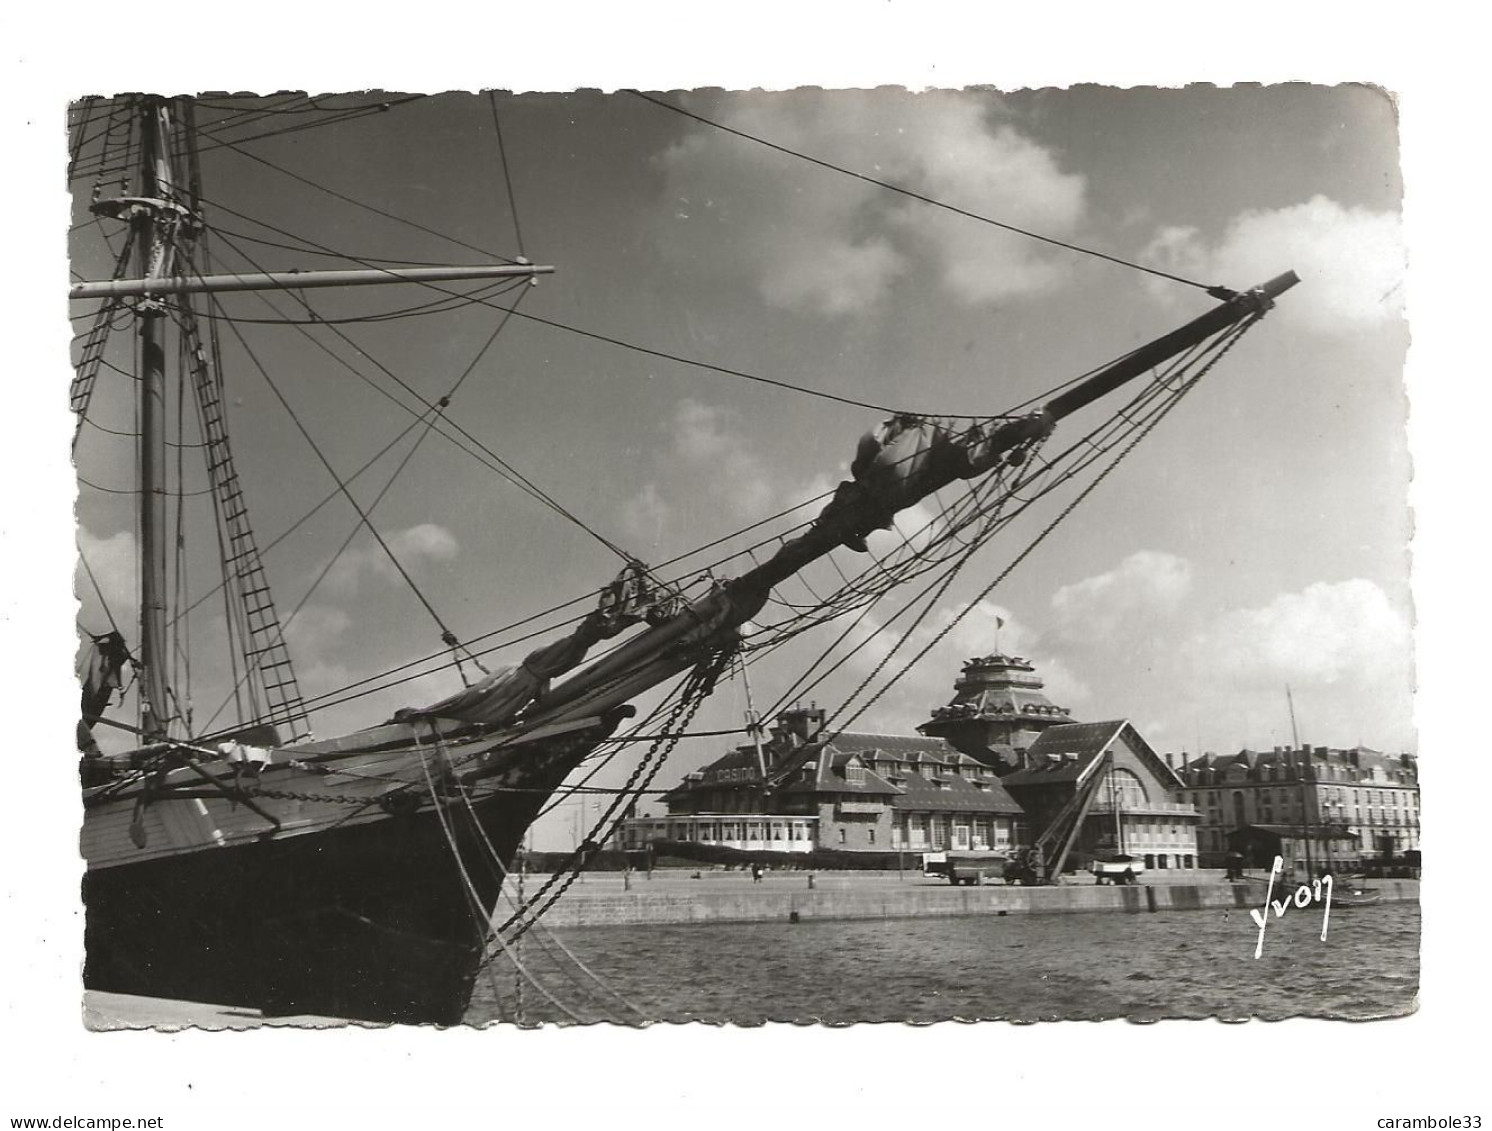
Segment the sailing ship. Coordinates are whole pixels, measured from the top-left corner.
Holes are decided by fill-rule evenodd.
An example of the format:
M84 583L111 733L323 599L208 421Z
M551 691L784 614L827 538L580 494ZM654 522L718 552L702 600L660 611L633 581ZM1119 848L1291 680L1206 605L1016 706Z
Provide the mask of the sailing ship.
M94 191L80 202L77 230L108 237L113 277L74 283L77 442L95 427L96 388L118 375L134 398L139 624L84 625L82 772L86 985L93 989L381 1022L459 1024L481 969L553 902L644 789L730 665L752 662L796 635L867 610L893 590L951 577L1021 512L1084 475L1090 491L1297 279L1288 272L1245 292L1209 287L1215 306L1178 328L1058 388L1041 403L970 419L897 411L860 441L848 479L784 530L739 542L710 565L662 570L621 552L619 572L563 611L563 630L510 665L466 679L479 653L449 630L422 670L460 670L464 689L335 738L313 737L308 717L319 704L300 690L288 632L249 513L227 428L232 390L220 339L226 291L295 296L310 287L380 284L424 288L438 306L464 300L491 307L504 288L552 271L518 256L488 266L372 263L343 271L216 271L207 245L218 232L196 159L204 140L236 145L224 125L261 117L265 100L141 96L83 100L73 111L72 177ZM194 607L176 554L183 498L179 464L188 449L203 455L222 574L208 594L225 609L216 631L236 653L230 677L238 718L230 727L197 724L176 678L185 608ZM499 912L506 872L531 824L588 759L646 745L625 786L611 792L566 868L505 917ZM921 501L954 495L925 531L866 563L867 541ZM776 596L787 583L830 560L841 581L806 601ZM1101 399L1117 403L1065 448L1051 441L1058 424ZM358 510L358 529L378 538L371 510L328 465L340 496ZM390 107L373 98L336 111L304 101L335 119ZM135 686L134 722L112 717L127 680ZM420 398L419 420L443 423L446 398ZM630 725L640 700L671 686L657 708ZM103 751L104 731L128 734L130 749Z

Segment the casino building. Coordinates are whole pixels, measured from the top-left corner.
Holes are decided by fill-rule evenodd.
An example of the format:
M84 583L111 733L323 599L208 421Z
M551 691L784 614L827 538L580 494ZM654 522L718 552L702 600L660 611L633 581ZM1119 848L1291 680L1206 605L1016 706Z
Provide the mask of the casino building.
M624 833L624 847L640 848L643 838L722 846L750 851L803 852L820 849L860 852L997 849L1015 844L1020 808L1001 785L996 771L936 738L841 731L828 740L820 737L826 712L814 705L782 712L758 755L755 745L739 747L687 777L665 797L667 817L631 821Z
M995 654L966 662L948 704L935 710L914 736L845 731L824 735L825 711L813 705L784 710L761 745L740 746L686 777L665 796L667 815L624 822L621 847L636 851L650 842L757 853L995 851L1032 843L1076 792L1093 785L1087 813L1067 865L1081 868L1095 852L1121 851L1143 858L1150 868L1195 868L1197 811L1176 795L1182 784L1127 720L1076 724L1068 710L1051 702L1031 664L1018 657Z

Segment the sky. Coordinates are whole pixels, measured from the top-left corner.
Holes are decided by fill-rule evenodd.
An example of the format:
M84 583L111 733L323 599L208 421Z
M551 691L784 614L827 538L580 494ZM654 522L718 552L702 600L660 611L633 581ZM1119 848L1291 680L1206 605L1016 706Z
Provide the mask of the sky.
M1302 280L1093 496L987 597L978 596L1040 528L1019 525L984 551L897 655L952 629L855 727L906 734L949 698L962 661L998 650L1028 657L1075 719L1130 718L1158 751L1232 751L1292 743L1416 751L1404 364L1402 192L1393 101L1370 86L1287 86L1120 90L675 92L655 96L732 129L979 215L1197 281L1243 289L1293 268ZM340 262L247 240L315 243L363 258L466 263L521 255L556 269L525 293L519 311L648 349L872 404L950 415L1001 413L1213 306L1200 290L1002 230L686 117L629 93L564 95L437 96L329 127L204 149L203 193L222 228L213 245L231 269L341 266ZM601 538L656 563L819 495L845 476L857 439L885 414L744 379L517 318L485 349L502 312L469 306L451 314L345 327L364 373L389 390L382 366L432 401L454 390L448 416L580 520L566 521L436 435L423 439L372 518L443 623L467 641L601 587L620 564ZM235 451L263 546L334 488L323 459L346 476L409 426L411 416L291 327L243 324L222 336ZM357 520L340 498L265 556L281 609L304 603L288 630L304 691L315 696L440 650L439 627L366 532L311 586ZM130 485L128 440L88 428L79 448L78 540L119 624L133 617L133 521L107 489ZM317 714L317 734L343 733L460 686L450 670ZM223 668L209 650L223 623L209 601L193 613L193 714L202 731L224 698ZM901 634L872 620L861 649L813 698L834 708ZM775 704L827 637L751 667L754 704ZM310 299L322 318L400 309L430 296L383 287ZM740 727L747 689L732 678L695 719L696 730ZM232 142L362 103L332 96L318 113L272 117L217 133ZM130 431L125 383L100 380L95 422ZM658 786L724 752L724 738L682 742ZM561 806L536 832L538 847L568 847L576 814ZM409 438L356 486L366 504L410 445ZM89 579L78 578L83 624L96 631L107 620ZM235 294L222 307L236 318L278 317L260 298ZM103 261L80 240L73 270L97 278ZM191 561L187 590L206 589L206 561ZM525 646L514 642L483 662L516 663ZM352 351L322 328L314 338L347 359Z
M38 721L55 727L54 754L69 744L76 693L71 682L73 518L68 506L76 491L66 454L71 422L59 399L67 382L66 333L57 296L67 280L62 232L69 220L59 178L50 175L64 160L60 121L66 100L94 89L297 89L309 83L325 90L352 90L377 85L413 90L482 89L495 83L536 90L637 86L647 89L787 87L816 83L850 88L902 81L918 88L997 82L1007 89L1094 80L1128 88L1183 84L1203 77L1219 82L1312 80L1328 83L1372 79L1392 90L1403 117L1410 266L1407 299L1413 333L1408 372L1412 397L1415 631L1421 681L1416 700L1428 806L1433 799L1436 867L1424 882L1425 927L1420 1009L1414 1016L1383 1025L1333 1027L1330 1038L1362 1064L1380 1056L1387 1039L1403 1072L1362 1074L1352 1088L1306 1088L1291 1099L1291 1111L1311 1110L1330 1126L1354 1119L1366 1125L1388 1113L1403 1115L1475 1109L1477 1076L1465 1038L1485 1017L1471 963L1480 925L1455 869L1477 859L1472 839L1481 822L1473 806L1477 791L1461 788L1464 767L1478 752L1465 730L1466 707L1478 701L1479 649L1486 610L1474 516L1480 466L1481 386L1476 377L1481 288L1471 273L1480 261L1481 180L1474 175L1475 110L1482 103L1480 38L1465 33L1466 23L1430 6L1359 5L1348 20L1337 9L1261 4L1241 13L1159 2L1137 11L1110 5L1011 8L952 4L776 5L767 0L744 12L724 5L707 13L691 4L446 7L431 19L351 18L332 6L260 4L249 21L239 11L204 9L188 21L123 22L100 7L93 13L97 34L78 35L89 6L86 0L65 9L34 5L6 13L11 51L0 75L8 86L0 117L17 168L37 173L23 191L24 209L10 236L22 262L39 268L7 275L7 312L24 341L7 393L7 406L27 427L12 428L0 452L8 473L0 530L9 584L0 614L8 645L2 661L8 688L21 690ZM1186 1063L1198 1053L1240 1064L1276 1063L1298 1037L1302 1056L1318 1047L1324 1021L1263 1026L1205 1024L1038 1026L1007 1034L1002 1028L863 1026L833 1032L780 1026L711 1032L705 1040L696 1029L651 1030L646 1037L658 1063L668 1063L666 1088L638 1072L630 1035L577 1030L543 1033L356 1033L339 1040L322 1033L264 1033L282 1063L316 1064L315 1073L281 1072L274 1089L266 1090L258 1074L204 1072L189 1066L216 1062L222 1037L198 1031L170 1036L181 1069L161 1071L159 1036L111 1035L109 1058L98 1058L97 1037L82 1030L77 1021L77 983L81 949L77 904L76 793L70 757L40 757L26 762L42 781L12 807L6 859L27 861L5 874L8 922L6 1009L27 1033L12 1098L50 1115L62 1095L93 1111L167 1112L167 1126L199 1122L204 1111L220 1126L262 1124L265 1115L293 1127L326 1102L326 1068L344 1066L380 1080L374 1101L344 1090L337 1093L340 1108L356 1107L367 1126L405 1125L414 1108L429 1113L428 1088L405 1095L398 1081L419 1081L407 1068L426 1040L440 1040L442 1064L459 1063L458 1045L465 1042L472 1064L465 1078L486 1080L494 1052L539 1084L530 1099L503 1092L503 1104L531 1105L535 1117L552 1118L554 1092L542 1086L553 1063L585 1063L586 1089L574 1090L570 1073L553 1081L567 1086L567 1102L614 1120L626 1097L653 1116L674 1114L695 1119L702 1103L725 1125L823 1107L840 1116L846 1107L882 1112L900 1096L859 1071L833 1072L875 1058L918 1063L967 1054L970 1040L987 1040L1022 1057L1025 1087L1002 1090L1001 1105L1049 1118L1074 1046L1091 1039L1094 1053L1110 1052L1116 1038L1160 1063ZM1234 119L1208 131L1183 110L1148 131L1129 114L1131 133L1115 132L1108 117L1091 119L1087 144L1126 176L1149 177L1143 193L1190 198L1172 205L1165 219L1194 227L1206 212L1213 240L1226 230L1227 218L1255 208L1278 209L1306 202L1351 165L1321 160L1298 168ZM1046 365L1109 354L1112 337L1131 333L1130 316L1160 319L1160 306L1140 307L1132 279L1094 282L1104 301L1083 301L1084 325L1095 337L1071 335L1071 321L1055 321L1045 298L1018 327L1043 353L1035 370L1016 357L1022 343L1014 327L1000 337L1002 366L989 359L986 376L1047 387ZM1218 1107L1210 1074L1170 1073L1164 1098L1152 1089L1131 1113L1108 1092L1070 1098L1114 1126L1151 1125L1157 1104L1202 1111L1218 1126L1258 1122L1254 1106ZM1288 338L1295 352L1272 351L1298 361L1299 389L1333 374L1338 386L1353 383L1379 355L1360 328L1338 340ZM1261 430L1243 429L1224 447L1190 456L1189 475L1166 477L1165 488L1183 502L1217 498L1215 478ZM786 1058L829 1066L828 1074L775 1074L772 1087L749 1094L736 1090L721 1104L719 1065L723 1057L776 1065ZM1353 493L1352 466L1325 511L1335 533L1351 513L1361 513L1361 530L1377 530L1372 516L1396 515L1401 494L1367 489ZM593 229L589 243L559 248L562 230L533 235L535 258L540 247L563 268L636 230L625 218ZM1261 609L1279 593L1302 592L1316 577L1245 586L1240 569L1216 603L1220 608ZM948 374L914 364L911 338L902 352L903 330L859 349L919 378L949 379ZM835 441L811 437L826 465L844 460L865 420L833 420ZM1230 523L1215 520L1186 545L1188 561L1212 569L1229 554L1208 552L1210 541L1232 535ZM587 315L610 309L621 299L647 306L648 296L628 294L636 276L590 281L607 289L586 302ZM960 1117L974 1114L963 1089L916 1091L917 1115L941 1108ZM999 598L1036 630L1046 625L1055 584L1045 583L1030 604ZM833 345L792 360L788 375L827 373L844 345L837 337ZM1126 557L1099 545L1087 569L1073 568L1060 579L1061 585L1103 575ZM1143 225L1131 237L1115 233L1116 212L1108 212L1093 226L1132 250L1147 246L1162 225ZM1194 414L1246 374L1229 367L1184 406ZM1294 513L1291 507L1248 506L1245 498L1242 525L1282 522ZM491 1088L464 1092L458 1087L442 1093L446 1108L493 1102ZM729 319L695 320L693 333L725 336L744 315L733 309ZM1261 338L1283 333L1284 305L1239 348L1262 349ZM473 524L442 521L459 543L458 560L476 544ZM1085 183L1089 209L1099 191L1123 193L1124 179L1090 177ZM1181 191L1200 170L1203 150L1220 172L1195 193ZM774 338L748 337L740 368L751 369ZM1261 402L1239 396L1224 421L1251 421ZM586 365L576 350L577 374L624 376L623 363ZM1318 572L1329 581L1362 576L1369 571L1350 562ZM1179 552L1159 538L1144 536L1151 521L1126 547ZM1377 442L1364 432L1332 453L1342 460ZM1301 183L1271 201L1261 199L1265 185L1280 178ZM587 187L606 206L620 184L614 177ZM230 185L241 178L264 198L268 185L251 181L247 171L219 169ZM318 159L322 169L345 161L305 146L300 160ZM1055 579L1057 566L1036 558L1010 584L1036 570ZM665 413L645 425L655 447L670 417ZM1341 558L1361 557L1365 539L1342 540ZM983 352L996 337L993 327L965 338ZM1356 398L1330 400L1327 423L1343 402L1345 412L1363 408ZM1237 560L1260 569L1257 537ZM1267 557L1268 571L1288 572L1283 549ZM1152 447L1181 442L1169 425L1153 438ZM1067 148L1058 168L1089 174ZM1153 167L1146 154L1157 147L1168 150L1170 164ZM367 230L360 221L348 223L350 242L359 246ZM1296 694L1303 729L1310 728L1309 701ZM796 417L777 413L772 428L798 428ZM395 526L407 531L430 518L414 513ZM1271 124L1284 137L1301 113L1297 106L1289 120ZM447 196L466 180L447 176L438 187ZM1270 418L1276 427L1311 414L1281 413ZM1320 551L1324 540L1308 537L1295 552ZM1291 467L1250 460L1235 479L1262 467ZM603 565L600 557L575 565L588 576ZM592 552L578 538L560 557ZM1099 320L1110 302L1127 304L1109 321ZM501 602L502 592L496 584L483 591L483 600ZM1150 204L1137 187L1131 195L1142 215ZM940 701L951 678L929 680ZM650 247L634 238L628 264ZM1337 188L1325 194L1343 204L1354 195ZM1274 486L1275 494L1300 492L1299 482ZM524 556L528 547L509 540L504 551ZM1372 174L1353 177L1360 192L1373 181ZM930 289L915 296L943 309ZM1389 198L1368 207L1380 213L1394 207ZM349 180L361 191L370 188L349 168ZM308 580L303 566L284 582ZM122 528L99 522L99 537ZM774 472L782 451L768 447ZM1296 457L1309 455L1309 444L1296 443ZM669 500L661 476L654 495ZM1082 705L1088 718L1109 712ZM1203 514L1195 505L1186 514L1200 523ZM688 298L705 297L697 280ZM526 214L541 202L519 200ZM1092 671L1076 673L1093 689ZM1252 382L1261 379L1257 365L1246 373ZM719 400L695 390L701 404ZM557 277L540 291L556 294ZM1047 324L1067 330L1043 336ZM1389 594L1392 579L1374 582ZM1128 704L1115 710L1143 717ZM1239 950L1253 943L1243 930ZM1318 419L1316 440L1328 438ZM572 270L566 286L582 282ZM813 412L806 401L792 412ZM1235 178L1224 171L1246 165ZM1079 297L1068 293L1059 309ZM1402 618L1406 603L1392 604ZM580 413L565 422L576 429ZM134 34L140 43L120 45Z

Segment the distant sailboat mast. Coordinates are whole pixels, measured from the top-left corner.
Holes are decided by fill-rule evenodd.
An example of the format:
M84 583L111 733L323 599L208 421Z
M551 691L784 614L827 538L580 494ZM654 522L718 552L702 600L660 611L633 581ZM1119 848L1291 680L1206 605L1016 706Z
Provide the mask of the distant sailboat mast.
M1301 809L1300 820L1305 848L1308 880L1314 873L1314 867L1311 849L1311 826L1306 797L1306 771L1309 761L1308 757L1303 765L1299 759L1302 753L1291 691L1287 683L1286 688L1287 701L1292 731L1292 741L1296 759L1299 788L1299 798Z

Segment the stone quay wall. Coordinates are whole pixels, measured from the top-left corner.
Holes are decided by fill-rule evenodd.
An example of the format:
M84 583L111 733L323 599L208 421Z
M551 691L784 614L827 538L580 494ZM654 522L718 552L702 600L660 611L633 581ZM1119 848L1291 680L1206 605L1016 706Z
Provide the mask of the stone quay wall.
M733 885L737 890L697 890L649 891L646 882L633 883L630 890L585 891L579 884L545 914L542 922L553 928L704 923L886 919L1020 914L1140 913L1161 911L1259 908L1265 901L1265 888L1258 884L1167 884L1119 886L1080 885L1041 887L990 885L963 887L931 885L807 886L800 880L793 884ZM1372 883L1380 902L1418 901L1420 883L1410 880L1385 880ZM1275 899L1289 899L1294 887L1275 888Z

